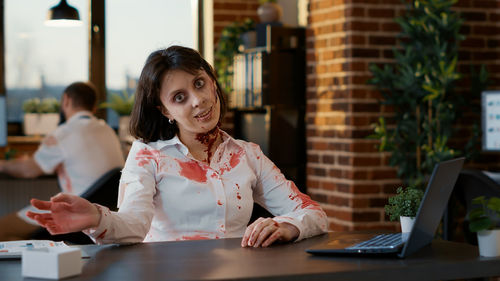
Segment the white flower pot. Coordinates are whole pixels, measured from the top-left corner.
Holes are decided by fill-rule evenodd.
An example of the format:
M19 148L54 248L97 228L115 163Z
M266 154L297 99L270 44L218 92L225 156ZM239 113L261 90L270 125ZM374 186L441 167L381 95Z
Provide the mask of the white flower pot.
M37 113L25 113L24 116L23 129L25 135L46 135L50 133L56 129L58 125L59 121L59 113L45 113L41 114Z
M415 219L415 217L412 217L400 216L401 232L403 233L407 233L411 232Z
M500 256L500 228L495 230L485 230L477 232L479 251L480 255L486 257L495 257Z

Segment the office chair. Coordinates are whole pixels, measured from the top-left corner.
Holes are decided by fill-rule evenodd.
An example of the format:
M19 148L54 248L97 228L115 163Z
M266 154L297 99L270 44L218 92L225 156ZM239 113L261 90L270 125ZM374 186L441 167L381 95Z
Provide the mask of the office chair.
M117 203L119 182L121 175L121 167L117 167L107 172L101 177L89 188L80 196L91 202L99 204L107 207L111 210L117 210ZM88 236L81 232L69 233L68 234L52 235L44 228L41 228L32 235L31 239L42 240L49 240L69 242L71 244L92 244L94 243Z
M251 217L249 221L248 225L252 224L254 221L261 217L265 218L272 217L270 218L274 217L272 214L263 207L260 205L254 202Z
M473 199L479 196L484 196L487 198L495 196L500 197L500 183L495 180L499 179L500 173L494 173L477 170L464 170L460 173L455 185L452 198L449 203L448 210L449 215L447 219L448 229L449 233L453 234L453 222L457 222L459 220L453 217L452 213L453 204L458 203L463 206L467 215L473 207L472 202ZM477 237L475 233L471 233L468 228L468 221L466 216L462 225L465 241L471 244L477 245ZM444 238L450 240L453 235L450 235Z

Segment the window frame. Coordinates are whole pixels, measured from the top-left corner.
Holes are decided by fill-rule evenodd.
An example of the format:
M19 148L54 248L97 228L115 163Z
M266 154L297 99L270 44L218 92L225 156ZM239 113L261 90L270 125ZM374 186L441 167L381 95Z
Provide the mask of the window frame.
M99 104L107 100L106 79L106 55L105 50L106 46L105 37L106 32L105 19L105 0L89 0L89 16L90 18L88 27L89 39L89 71L88 75L89 79L96 87L98 91L97 102ZM5 4L4 0L0 0L0 96L6 96L5 73L5 25L4 21L5 15ZM203 4L204 0L191 0L195 3L197 11L197 16L195 19L195 34L197 34L196 42L199 51L203 53L204 47L204 42L211 40L203 40L204 34L202 24L205 19L203 17ZM106 120L106 109L97 109L96 116Z

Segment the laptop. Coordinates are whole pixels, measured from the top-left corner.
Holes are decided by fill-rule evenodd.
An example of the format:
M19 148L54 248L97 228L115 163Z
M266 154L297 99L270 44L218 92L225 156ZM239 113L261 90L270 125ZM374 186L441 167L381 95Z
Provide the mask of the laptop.
M463 157L446 161L436 164L430 178L424 195L418 210L411 233L394 233L390 234L364 233L356 233L352 234L348 233L333 234L329 241L318 244L306 250L306 252L316 255L363 255L386 254L395 254L402 258L406 257L414 253L425 246L431 243L433 239L459 174L462 168L465 159ZM386 239L393 240L387 245L371 245L373 241L382 239Z

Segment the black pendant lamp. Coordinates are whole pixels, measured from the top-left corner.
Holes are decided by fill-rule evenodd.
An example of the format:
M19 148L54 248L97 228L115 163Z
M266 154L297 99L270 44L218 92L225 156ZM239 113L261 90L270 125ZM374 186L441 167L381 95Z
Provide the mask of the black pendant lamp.
M67 4L67 0L61 0L59 4L50 8L47 15L47 19L45 24L49 26L78 26L82 24L82 22L80 19L79 14L77 9Z

